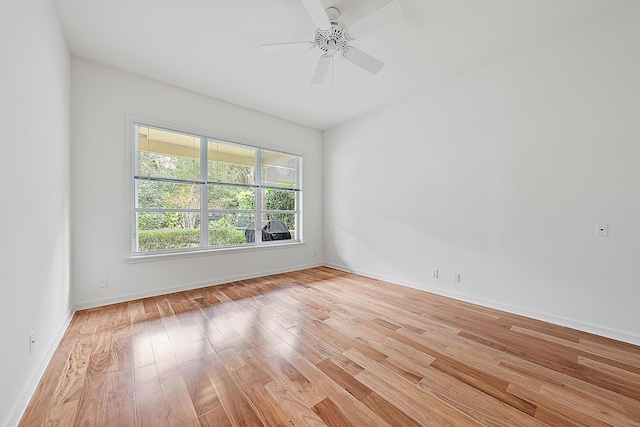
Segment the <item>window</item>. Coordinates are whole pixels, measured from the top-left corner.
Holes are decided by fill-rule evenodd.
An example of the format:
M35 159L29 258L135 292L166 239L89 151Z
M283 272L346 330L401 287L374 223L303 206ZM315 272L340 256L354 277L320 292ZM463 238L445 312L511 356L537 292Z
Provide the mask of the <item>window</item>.
M133 123L134 146L132 251L134 255L153 253L168 253L227 247L262 245L283 242L300 241L300 156L216 139L137 123Z

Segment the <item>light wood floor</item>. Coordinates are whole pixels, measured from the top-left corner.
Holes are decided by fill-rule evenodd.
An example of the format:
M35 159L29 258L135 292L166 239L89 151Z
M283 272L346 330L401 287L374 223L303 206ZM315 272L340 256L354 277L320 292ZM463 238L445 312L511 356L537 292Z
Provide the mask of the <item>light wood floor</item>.
M545 426L640 426L640 347L326 268L318 268L161 296L77 312L61 342L21 422L20 426L324 426Z

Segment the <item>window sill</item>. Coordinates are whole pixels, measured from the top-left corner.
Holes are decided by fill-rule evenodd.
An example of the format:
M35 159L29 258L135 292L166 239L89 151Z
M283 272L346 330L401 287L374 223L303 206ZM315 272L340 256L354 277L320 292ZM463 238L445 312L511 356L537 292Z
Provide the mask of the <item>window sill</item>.
M229 247L213 249L208 249L188 251L183 252L150 254L129 256L124 259L127 264L132 264L167 260L191 258L209 256L224 255L248 252L290 248L300 246L304 246L304 242L298 241L293 242L258 245L235 247Z

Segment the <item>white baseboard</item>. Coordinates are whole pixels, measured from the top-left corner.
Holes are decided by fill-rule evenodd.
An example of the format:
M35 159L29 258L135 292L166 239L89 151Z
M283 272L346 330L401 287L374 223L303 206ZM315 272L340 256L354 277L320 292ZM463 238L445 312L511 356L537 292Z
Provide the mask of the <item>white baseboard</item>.
M168 294L188 290L228 283L240 280L245 280L265 276L289 272L317 267L324 265L322 262L307 264L272 270L253 272L239 275L222 277L204 281L187 283L169 287L155 289L143 292L121 295L107 298L76 303L73 308L77 311L112 304L130 301L138 299Z
M325 263L326 266L332 268L343 271L416 289L451 298L503 311L559 325L636 345L640 345L640 335L631 332L603 326L551 314L532 310L495 301L475 297L465 294L453 292L448 290L429 286L424 283L418 283L378 274L368 271L352 268L344 265L329 263Z
M20 399L16 402L6 425L8 427L18 426L19 423L41 379L65 333L73 317L75 310L72 310L61 327L54 341L48 350L37 369L31 376L25 387L20 395Z

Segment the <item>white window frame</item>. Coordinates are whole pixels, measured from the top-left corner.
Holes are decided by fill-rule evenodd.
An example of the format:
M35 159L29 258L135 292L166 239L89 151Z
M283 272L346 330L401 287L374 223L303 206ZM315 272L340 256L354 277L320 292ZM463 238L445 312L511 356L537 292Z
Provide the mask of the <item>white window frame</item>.
M169 126L160 124L152 120L127 117L127 123L130 145L131 166L128 171L131 195L131 255L130 260L157 256L178 255L189 255L234 250L240 250L287 246L303 243L302 221L302 167L303 159L302 155L281 150L243 143L208 135L204 132L196 132L185 130L173 125ZM137 212L196 212L191 209L138 208L137 198L138 196L136 182L138 178L138 127L144 127L188 135L200 139L200 180L191 182L200 185L200 246L192 248L182 248L148 251L143 252L137 251L138 243L138 235ZM242 185L237 186L255 188L255 210L226 210L222 209L208 210L208 191L209 185L228 185L230 183L208 182L208 144L210 140L255 150L255 169L254 184ZM215 211L217 213L249 213L255 216L255 225L254 242L233 245L215 246L209 246L209 214ZM288 188L263 185L261 180L262 168L261 158L264 151L292 156L296 158L297 184L295 188ZM295 214L295 238L286 240L262 241L262 214ZM295 210L273 210L261 209L262 190L266 189L293 191L295 195ZM177 180L169 180L169 182L180 182Z

